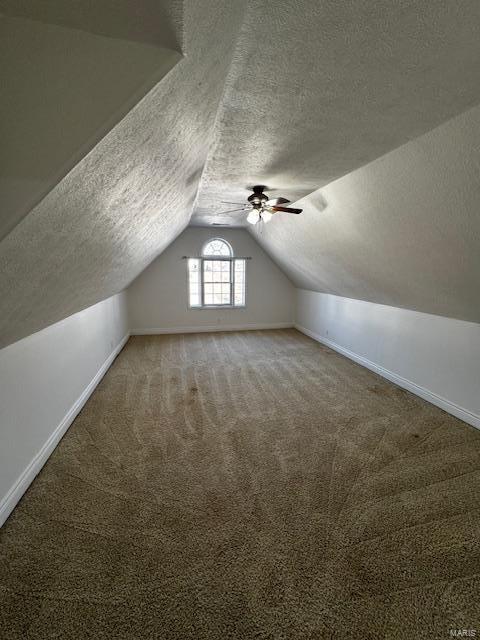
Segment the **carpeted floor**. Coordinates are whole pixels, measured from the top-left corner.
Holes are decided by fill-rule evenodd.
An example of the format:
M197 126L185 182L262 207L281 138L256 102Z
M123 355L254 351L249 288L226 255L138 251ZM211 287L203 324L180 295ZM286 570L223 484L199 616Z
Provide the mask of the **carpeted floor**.
M449 638L451 629L480 629L480 432L293 330L144 337L131 339L0 533L0 638L217 640L234 639L394 639Z

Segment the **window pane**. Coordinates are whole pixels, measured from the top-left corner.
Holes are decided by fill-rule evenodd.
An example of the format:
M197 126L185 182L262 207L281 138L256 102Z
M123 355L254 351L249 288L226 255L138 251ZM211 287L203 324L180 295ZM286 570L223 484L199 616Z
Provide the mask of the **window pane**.
M188 265L190 273L197 272L198 274L199 268L199 259L191 258L188 261Z
M234 259L234 306L245 306L245 259Z
M200 298L200 282L199 278L200 260L198 259L188 259L189 285L188 287L189 291L189 306L194 307L201 305Z
M214 260L216 261L208 260L204 260L204 282L230 282L230 261Z
M212 282L213 280L213 266L212 261L209 261L205 260L204 263L204 281L207 282Z

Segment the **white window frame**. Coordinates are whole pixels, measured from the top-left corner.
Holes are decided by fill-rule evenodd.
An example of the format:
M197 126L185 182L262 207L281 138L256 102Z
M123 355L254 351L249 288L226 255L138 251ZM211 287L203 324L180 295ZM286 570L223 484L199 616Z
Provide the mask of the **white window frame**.
M198 272L199 276L198 290L200 303L197 305L190 305L191 295L190 270L188 262L187 264L188 306L189 309L244 309L246 305L247 288L246 281L246 268L247 260L244 258L235 258L231 245L225 239L216 237L210 239L203 245L201 256L192 259L198 260L199 264ZM230 302L225 304L205 304L205 282L204 278L205 270L205 262L210 261L217 261L230 262ZM235 268L236 262L243 262L243 271L244 275L243 280L243 304L235 304ZM211 242L217 240L225 243L229 248L230 252L230 256L204 255L204 248Z

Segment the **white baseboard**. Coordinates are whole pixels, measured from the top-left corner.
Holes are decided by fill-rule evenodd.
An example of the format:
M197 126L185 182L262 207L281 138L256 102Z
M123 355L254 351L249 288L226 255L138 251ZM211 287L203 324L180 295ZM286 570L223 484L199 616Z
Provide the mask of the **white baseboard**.
M471 412L441 396L377 364L372 361L349 350L300 325L294 324L295 328L306 335L380 375L401 387L415 394L425 400L437 406L448 413L479 429L480 429L480 416Z
M59 424L40 450L31 461L8 492L0 502L0 527L2 526L25 492L52 453L55 448L109 368L128 340L130 334L126 334L101 366L91 381L63 418Z
M189 326L183 327L153 328L138 328L131 331L131 335L145 335L168 334L198 333L201 332L219 332L238 331L261 330L291 328L294 326L293 322L282 322L280 323L271 323L228 325Z

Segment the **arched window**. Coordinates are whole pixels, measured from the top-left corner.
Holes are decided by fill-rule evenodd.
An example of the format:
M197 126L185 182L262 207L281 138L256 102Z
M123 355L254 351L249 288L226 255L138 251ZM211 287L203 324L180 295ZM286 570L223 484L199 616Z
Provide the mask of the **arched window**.
M218 256L233 257L233 252L231 246L224 240L219 238L215 238L208 241L204 246L202 250L202 256Z
M235 258L231 247L228 242L220 238L212 238L202 247L201 258L189 258L188 262L189 278L189 306L195 308L230 307L245 307L246 263L245 258Z

